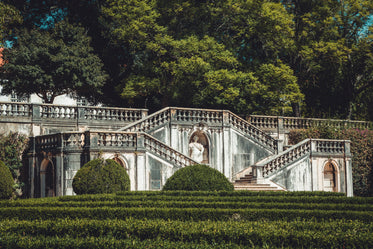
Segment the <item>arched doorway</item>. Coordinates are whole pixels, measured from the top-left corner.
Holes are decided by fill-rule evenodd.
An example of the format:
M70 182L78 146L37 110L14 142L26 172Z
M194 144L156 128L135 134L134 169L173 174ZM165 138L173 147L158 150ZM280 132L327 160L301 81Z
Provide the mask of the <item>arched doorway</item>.
M54 166L52 162L48 159L44 159L42 162L40 170L40 180L41 192L40 197L51 197L55 196L55 177Z
M189 140L189 156L193 159L199 163L204 164L209 164L209 144L207 136L201 131L195 131L191 136Z
M329 162L325 165L323 173L323 187L324 191L335 192L337 192L337 172L334 165L330 162Z

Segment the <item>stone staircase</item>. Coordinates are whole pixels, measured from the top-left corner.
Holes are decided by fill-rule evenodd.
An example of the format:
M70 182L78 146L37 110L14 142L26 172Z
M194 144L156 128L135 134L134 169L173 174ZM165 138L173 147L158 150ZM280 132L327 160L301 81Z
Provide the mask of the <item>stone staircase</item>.
M234 187L235 190L239 190L256 191L287 191L284 189L280 188L276 186L271 186L271 184L267 183L257 183L257 181L254 177L252 173L249 173L237 180L233 183Z

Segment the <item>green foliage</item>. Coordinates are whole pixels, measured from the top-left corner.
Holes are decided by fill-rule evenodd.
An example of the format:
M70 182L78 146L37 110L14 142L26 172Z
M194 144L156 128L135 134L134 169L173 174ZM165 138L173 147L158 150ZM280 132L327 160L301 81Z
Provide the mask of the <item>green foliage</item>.
M16 34L17 38L16 42L12 48L5 49L3 53L6 64L1 68L2 78L9 80L3 82L3 92L8 94L14 91L20 96L35 93L47 103L52 103L56 96L64 94L77 94L91 99L100 92L100 88L105 82L107 77L102 68L103 65L100 59L93 53L93 49L90 45L90 38L86 36L83 28L71 25L66 20L57 24L55 28L51 30L44 30L36 29L30 30L22 29Z
M313 138L336 139L349 140L351 141L352 167L354 195L361 196L373 196L373 131L369 130L349 129L337 129L330 126L321 126L302 130L292 130L289 135L289 143L295 144L307 138Z
M12 196L13 190L14 181L11 173L8 167L1 161L0 162L0 199L8 199Z
M12 30L13 26L22 23L22 19L19 12L14 6L6 4L2 2L0 2L0 47L2 47L4 43L5 39L12 35Z
M105 161L102 159L95 159L85 164L75 175L72 183L74 192L79 195L82 194L93 194L108 193L112 193L120 191L128 191L130 187L130 182L129 177L125 169L113 160L109 159Z
M206 191L217 191L222 190L231 191L234 189L232 183L221 173L217 170L209 167L205 165L193 165L178 170L169 178L163 188L163 190L171 190Z
M15 181L15 187L18 194L22 194L21 190L24 184L22 177L22 169L23 165L22 160L22 156L28 144L28 140L27 136L17 133L11 133L7 134L0 134L0 160L4 162L5 165L9 168L13 178Z

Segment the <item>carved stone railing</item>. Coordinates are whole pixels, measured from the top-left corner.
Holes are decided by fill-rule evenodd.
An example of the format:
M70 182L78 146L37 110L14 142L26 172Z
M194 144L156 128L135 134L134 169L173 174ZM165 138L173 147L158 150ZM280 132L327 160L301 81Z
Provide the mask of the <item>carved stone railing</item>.
M102 107L72 106L64 105L42 104L27 103L7 102L0 102L0 123L6 127L1 128L7 130L8 126L14 131L24 133L29 133L26 135L40 134L59 131L84 130L87 129L101 129L103 128L111 130L121 127L127 124L132 123L143 118L147 115L147 110L143 109L124 108ZM28 127L23 124L31 125ZM38 127L36 130L32 127Z
M264 132L240 117L230 112L229 113L229 122L232 126L246 134L247 134L258 142L266 147L273 152L276 153L278 152L278 141L270 136Z
M196 164L198 163L189 157L173 149L167 145L149 135L144 133L144 143L146 150L147 150L164 159L179 167L184 167Z
M147 110L143 109L122 108L104 107L106 108L96 107L79 107L80 111L82 108L84 111L84 119L87 120L93 120L112 121L116 121L130 123L134 122L141 119L147 115Z
M95 149L98 151L110 151L117 152L121 149L128 151L147 151L178 167L184 167L197 164L197 162L185 155L175 150L149 135L145 133L119 132L90 131L84 132L71 132L61 133L39 136L35 137L35 147L38 152L44 151L44 152L68 150L82 150L86 148Z
M266 177L277 171L298 160L305 156L320 155L328 156L343 155L349 154L350 141L346 140L340 140L318 139L306 139L283 152L275 156L269 158L260 162L253 166L255 169L259 169L262 173L257 173L258 176Z
M40 115L41 119L68 119L72 120L77 119L77 107L75 106L65 106L57 105L45 104L41 104L40 107Z
M147 132L150 130L160 126L170 121L170 108L165 108L148 116L136 122L130 124L124 127L117 130L117 131L136 132Z
M27 118L32 116L32 109L31 104L27 103L9 102L0 102L0 118L7 118L12 117L16 118L23 117L27 117Z
M148 116L143 119L128 125L118 130L118 131L137 132L148 132L169 122L184 124L191 124L203 122L211 125L228 126L230 125L241 132L245 134L272 152L277 154L278 148L278 141L240 117L229 111L223 110L198 109L192 108L181 108L169 107L161 110Z
M50 151L64 148L79 149L83 148L85 144L85 137L84 133L78 132L66 132L64 133L59 133L40 136L35 137L35 145L37 150L40 151Z
M91 139L90 145L92 146L96 146L100 148L132 148L136 148L137 144L137 138L138 134L136 133L111 132L88 132L91 136L91 138L93 134L97 136L97 143L93 144Z
M187 108L171 108L172 115L172 119L177 122L182 123L182 122L195 123L200 123L200 122L212 124L219 124L223 123L223 115L224 111L220 110L203 109Z
M270 159L269 161L265 161L260 164L255 166L259 167L258 166L262 168L262 176L264 177L282 168L288 164L293 162L299 159L311 151L311 140L307 139L287 150Z
M290 117L270 116L254 115L250 115L247 119L248 122L259 128L266 130L271 130L275 131L278 129L283 129L287 131L294 129L304 129L312 127L323 126L329 126L339 128L345 128L368 129L373 129L373 122L363 121L344 120L330 119L304 118Z

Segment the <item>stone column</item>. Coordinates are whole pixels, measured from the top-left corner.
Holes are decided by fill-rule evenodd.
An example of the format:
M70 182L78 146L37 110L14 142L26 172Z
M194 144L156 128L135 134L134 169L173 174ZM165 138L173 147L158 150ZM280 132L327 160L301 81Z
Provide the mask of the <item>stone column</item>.
M137 142L135 155L136 159L135 164L136 173L137 181L136 190L148 190L148 184L147 167L147 163L145 149L145 141L144 134L138 133L137 138Z
M229 111L223 111L223 121L222 126L223 130L222 135L222 140L223 168L223 172L222 172L229 180L233 177L231 172L233 172L232 157L232 153L231 146L232 148L231 130L229 122Z
M312 187L312 191L320 191L323 190L319 188L319 174L318 163L317 158L313 156L313 152L314 154L316 151L316 141L311 140L311 149L310 156L311 170L311 174L312 178L311 181Z
M346 186L346 195L349 197L353 197L353 186L352 167L352 162L350 148L350 141L345 141L345 156L344 160L345 162L346 180L345 182Z
M32 117L31 122L31 130L30 132L31 136L37 136L42 135L41 122L41 115L40 111L41 105L39 104L31 104L31 108L32 112L31 113Z

